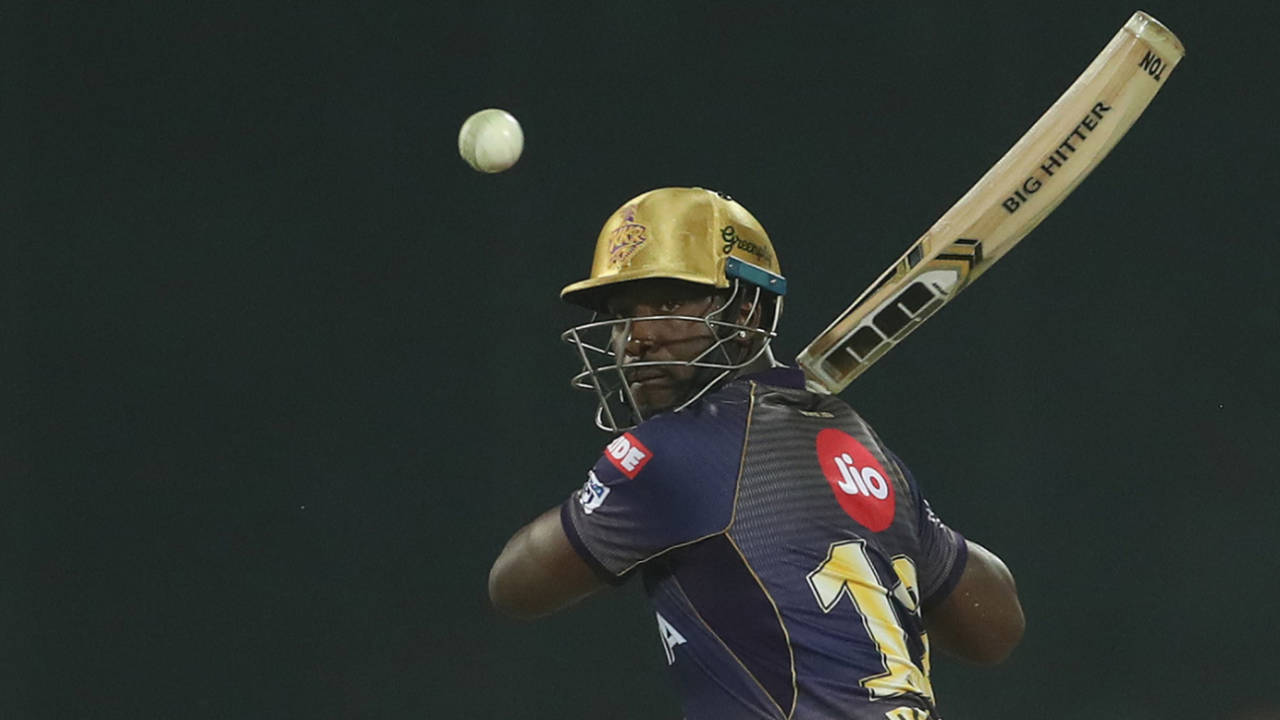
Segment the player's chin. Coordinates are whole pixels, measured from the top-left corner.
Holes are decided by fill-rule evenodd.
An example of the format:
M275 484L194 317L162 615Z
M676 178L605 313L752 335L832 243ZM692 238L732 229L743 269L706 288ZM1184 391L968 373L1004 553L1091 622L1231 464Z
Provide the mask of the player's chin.
M676 407L683 402L688 393L683 384L677 384L666 378L635 383L631 387L632 396L639 410L647 417Z

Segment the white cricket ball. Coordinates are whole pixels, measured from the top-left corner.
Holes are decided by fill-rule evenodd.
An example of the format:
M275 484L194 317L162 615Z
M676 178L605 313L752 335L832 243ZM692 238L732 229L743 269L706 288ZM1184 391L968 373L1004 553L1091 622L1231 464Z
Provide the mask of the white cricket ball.
M523 133L519 122L508 112L494 107L473 113L463 124L459 132L458 143L460 155L475 169L487 173L498 173L512 167L520 157L523 147Z

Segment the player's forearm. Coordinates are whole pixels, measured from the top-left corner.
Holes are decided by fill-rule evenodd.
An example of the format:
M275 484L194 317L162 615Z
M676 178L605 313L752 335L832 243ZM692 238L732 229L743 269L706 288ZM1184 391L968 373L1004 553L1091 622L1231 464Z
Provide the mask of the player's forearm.
M931 644L950 654L978 664L993 665L1002 662L1021 641L1025 628L1025 620L1012 574L1000 558L975 542L968 541L968 562L960 580L942 604L924 614Z

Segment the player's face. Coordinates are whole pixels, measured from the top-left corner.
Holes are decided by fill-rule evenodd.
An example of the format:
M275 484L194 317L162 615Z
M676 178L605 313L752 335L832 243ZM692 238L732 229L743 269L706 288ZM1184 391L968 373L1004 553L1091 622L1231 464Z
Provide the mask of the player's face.
M716 296L708 288L675 280L655 279L626 283L608 300L608 310L614 317L634 319L627 332L624 325L615 330L613 339L615 351L623 355L625 364L652 362L678 363L692 361L707 351L717 339L706 322L671 318L672 314L702 318L719 307ZM678 405L691 394L701 369L690 365L671 364L636 367L625 372L632 394L639 409L647 414Z

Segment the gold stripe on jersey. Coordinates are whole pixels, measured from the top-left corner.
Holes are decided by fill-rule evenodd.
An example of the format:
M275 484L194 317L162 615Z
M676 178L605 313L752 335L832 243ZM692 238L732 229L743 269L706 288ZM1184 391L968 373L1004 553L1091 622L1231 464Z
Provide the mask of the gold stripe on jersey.
M751 671L700 613L679 582L678 577L673 573L670 578L703 627L708 631L751 679L774 706L783 717L790 719L790 713L784 711L771 694Z
M753 413L758 386L755 381L749 381L749 392L750 404L744 437L742 454L730 525L725 531L725 536L773 608L778 623L784 634L784 638L788 652L792 683L793 698L791 708L786 714L786 720L792 720L798 701L798 685L795 656L789 632L776 601L748 560L731 533L736 516L738 501L738 490L741 486L742 475L744 471L750 438L751 420Z
M885 713L886 720L930 720L931 717L928 711L919 708L903 707L899 707Z
M793 717L798 700L798 686L795 657L789 632L778 605L732 536L731 530L725 533L725 537L740 557L744 565L770 603L778 623L784 634L784 638L788 652L792 683L793 699L791 708L784 716L789 720Z
M755 404L754 391L756 383L752 382L749 404L746 421L744 428L743 447L738 474L735 480L734 496L731 508L731 515L725 527L719 530L688 541L672 545L652 554L633 563L618 573L618 578L639 566L676 549L695 544L704 540L727 533L732 526L736 518L738 495L740 489L746 454L747 442L752 421Z

